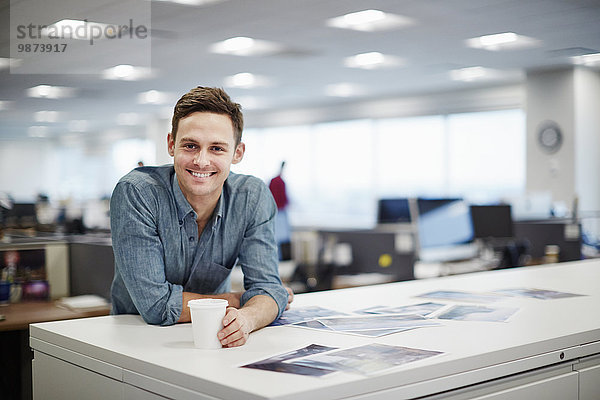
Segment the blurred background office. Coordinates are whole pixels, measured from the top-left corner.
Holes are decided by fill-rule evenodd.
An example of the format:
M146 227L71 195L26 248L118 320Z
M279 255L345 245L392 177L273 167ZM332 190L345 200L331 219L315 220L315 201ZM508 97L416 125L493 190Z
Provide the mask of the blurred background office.
M580 218L589 243L595 245L599 237L600 183L596 177L600 167L600 3L587 0L518 0L370 1L190 0L121 2L2 0L0 57L0 191L15 204L36 204L37 223L50 232L54 224L74 233L109 230L107 201L117 180L143 160L145 166L169 163L165 144L173 105L180 95L196 85L222 86L244 107L246 157L233 171L257 175L268 183L285 161L284 177L290 202L287 210L292 229L371 229L377 226L380 198L461 198L472 204L510 204L513 219ZM6 210L5 221L19 226Z

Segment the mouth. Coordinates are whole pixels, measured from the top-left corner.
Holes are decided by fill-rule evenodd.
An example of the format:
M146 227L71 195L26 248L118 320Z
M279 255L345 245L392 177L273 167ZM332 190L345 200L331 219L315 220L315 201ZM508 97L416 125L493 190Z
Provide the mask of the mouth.
M197 178L207 178L212 176L216 174L216 172L197 172L189 170L187 170L191 175Z

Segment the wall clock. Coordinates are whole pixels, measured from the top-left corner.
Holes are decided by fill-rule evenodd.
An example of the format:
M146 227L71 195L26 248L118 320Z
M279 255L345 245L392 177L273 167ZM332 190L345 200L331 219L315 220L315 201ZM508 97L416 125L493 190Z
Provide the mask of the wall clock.
M538 144L542 150L546 153L551 154L555 153L559 150L562 145L563 139L562 132L560 128L556 122L552 121L543 121L538 128L538 133L537 138Z

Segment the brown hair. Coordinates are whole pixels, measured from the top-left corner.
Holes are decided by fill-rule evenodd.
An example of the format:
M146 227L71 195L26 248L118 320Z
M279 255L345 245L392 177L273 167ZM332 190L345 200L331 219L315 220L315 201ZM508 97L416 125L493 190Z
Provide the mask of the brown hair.
M194 112L208 112L230 116L234 131L234 136L236 147L241 141L243 126L243 116L241 110L241 105L232 101L227 93L221 88L206 87L198 86L182 96L175 105L172 121L172 128L171 133L173 140L175 140L179 121Z

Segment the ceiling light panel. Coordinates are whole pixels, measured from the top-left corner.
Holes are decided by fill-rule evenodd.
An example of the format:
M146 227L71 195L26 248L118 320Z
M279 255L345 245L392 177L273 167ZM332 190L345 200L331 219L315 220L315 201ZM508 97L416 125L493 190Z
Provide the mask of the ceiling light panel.
M480 66L474 66L470 67L452 70L450 72L450 76L452 80L458 81L469 82L473 81L484 80L499 79L505 76L507 76L507 72L489 68L485 68Z
M344 59L344 66L352 68L373 69L384 68L388 68L400 66L404 64L403 60L398 57L383 54L379 52L367 52L348 57Z
M234 75L229 76L224 79L224 86L231 88L236 88L249 89L253 88L260 87L270 86L272 82L267 77L250 73L239 73Z
M137 113L121 113L117 115L117 124L119 125L128 126L132 126L141 125L143 120L142 115L141 115Z
M42 111L38 111L34 113L34 119L36 122L43 123L54 123L59 122L62 118L62 113L55 111L44 110Z
M194 6L202 6L216 3L220 3L225 1L227 0L151 0L155 2L167 3L171 3L183 5Z
M223 41L215 43L208 48L212 53L242 56L258 56L272 54L279 52L283 50L283 46L274 42L261 40L248 37L241 36L227 39Z
M0 57L0 70L10 68L10 69L18 67L23 64L21 59Z
M370 9L352 13L329 19L326 21L326 25L331 27L361 31L367 32L387 30L398 29L415 24L414 20L410 18L396 14L386 13L382 11L373 9Z
M169 93L156 90L150 90L145 92L139 93L137 97L137 102L140 104L153 104L157 105L170 103L171 98L171 94Z
M106 69L102 72L102 76L104 79L115 80L135 81L137 80L148 79L154 76L153 72L150 68L130 65L126 64L122 64Z
M595 53L593 54L588 54L577 56L572 57L573 63L577 65L581 65L593 67L597 67L600 66L600 53Z
M29 97L40 98L57 99L73 97L76 95L77 89L70 87L66 87L46 85L37 85L39 86L32 87L26 90L26 95Z
M49 128L46 126L30 126L28 129L28 136L31 137L36 137L40 138L47 137L49 133Z
M325 93L327 96L338 97L353 97L363 95L366 93L363 87L352 83L345 83L330 84L325 87Z
M494 34L467 39L465 43L468 47L492 51L507 50L514 50L538 46L541 42L539 40L529 37L517 34L513 32L506 32L502 33Z

